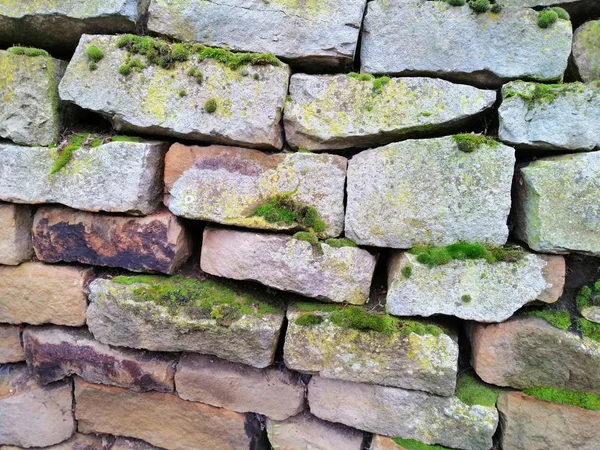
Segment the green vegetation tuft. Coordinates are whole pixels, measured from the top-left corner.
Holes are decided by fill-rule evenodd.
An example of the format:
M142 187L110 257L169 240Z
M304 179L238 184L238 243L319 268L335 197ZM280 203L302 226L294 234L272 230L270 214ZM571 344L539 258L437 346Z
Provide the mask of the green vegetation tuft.
M600 342L600 324L593 322L588 320L583 317L579 317L577 320L577 329L582 335L598 342Z
M317 233L323 232L326 228L325 223L321 220L317 210L313 207L299 204L289 197L285 196L278 196L259 206L251 215L255 217L261 217L269 223L278 223L290 226L296 224L303 229Z
M558 21L559 17L558 13L552 9L548 8L540 12L538 16L538 26L541 28L547 28Z
M372 81L372 89L374 94L381 94L383 90L383 86L390 82L392 80L386 76L378 77L374 77L372 74L351 72L348 76L359 81Z
M459 242L445 247L421 248L414 248L408 252L417 255L417 261L423 264L430 266L443 265L455 260L485 259L488 263L503 262L518 262L524 254L521 248L509 248L486 246L480 244Z
M479 14L484 13L490 11L490 10L492 6L491 2L488 0L470 0L469 2L469 6L475 13Z
M187 96L187 91L184 89L179 89L178 92L179 97L183 97Z
M429 445L417 440L412 439L394 438L393 439L394 442L406 450L451 450L450 448L437 445ZM462 0L463 2L466 0Z
M342 310L343 306L339 304L330 304L315 302L297 302L295 305L299 312L314 312L319 311L324 312L328 312Z
M466 303L468 303L472 301L472 299L471 295L467 294L461 296L461 300Z
M325 243L331 247L338 248L347 247L358 248L358 246L355 242L348 238L330 238L325 241Z
M58 172L68 164L72 158L73 153L86 143L91 136L88 134L72 134L68 139L64 145L59 150L58 154L58 158L55 160L50 172L50 176Z
M551 9L555 12L557 13L559 19L564 20L570 20L570 16L568 12L564 9L560 7L552 7Z
M128 76L131 74L132 70L132 68L127 64L123 64L119 66L118 70L119 74L123 75L124 76Z
M592 306L600 306L600 280L598 280L589 286L583 286L578 292L576 296L576 306L580 309Z
M299 240L307 242L313 245L318 245L319 243L318 237L315 234L308 232L301 231L303 232L298 232L293 235L293 238Z
M463 6L466 4L466 0L445 0L446 2L452 6Z
M521 315L531 317L536 317L541 318L545 320L553 326L562 330L568 330L572 324L569 312L568 311L548 310L540 310L538 311L525 311L521 313Z
M310 326L317 325L323 322L323 317L318 315L312 314L308 313L310 314L303 314L296 318L295 323L296 324L300 326Z
M366 73L361 73L351 72L347 75L351 78L355 79L359 81L369 81L374 79L374 75Z
M44 50L36 48L30 47L13 46L7 49L7 52L17 55L23 55L31 57L43 56L46 57L50 56L48 52Z
M138 143L143 141L143 139L139 137L126 136L120 135L115 135L110 138L111 143L112 142L131 142Z
M206 101L204 105L204 111L209 114L213 114L217 109L217 103L216 99L212 98Z
M410 278L412 274L412 266L408 265L406 266L404 266L401 270L402 275L406 278Z
M518 96L530 104L537 103L550 103L554 101L557 96L564 94L571 93L582 92L584 88L581 83L553 84L544 84L538 83L533 86L533 88L522 91L516 91L512 89L506 89L504 92L504 97L507 98Z
M600 410L600 395L589 393L584 393L550 387L535 387L522 390L524 393L543 401L575 406L585 409L595 411Z
M468 405L478 405L492 407L495 405L498 398L498 393L492 389L486 386L472 375L462 375L457 379L456 395L462 402Z
M502 12L504 6L498 3L495 3L491 5L491 7L490 11L497 14Z
M481 135L471 134L460 134L452 136L452 137L457 146L460 151L467 153L471 153L478 149L482 146L488 146L493 148L498 146L500 144L495 140Z
M88 60L88 67L91 72L97 69L97 63L105 57L104 53L98 46L94 45L88 45L86 48L85 53Z
M203 82L203 75L201 71L197 68L195 67L191 67L187 70L187 74L192 77L195 78L197 83L201 85Z

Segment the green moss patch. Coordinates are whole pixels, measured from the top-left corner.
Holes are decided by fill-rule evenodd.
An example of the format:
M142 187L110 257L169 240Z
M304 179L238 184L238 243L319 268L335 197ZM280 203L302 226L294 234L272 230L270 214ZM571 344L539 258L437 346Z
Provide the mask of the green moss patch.
M600 324L590 321L580 316L577 320L577 329L582 335L587 337L600 343Z
M456 395L462 402L468 405L478 405L490 407L494 407L498 398L498 393L494 390L488 387L472 375L462 375L457 379Z
M596 411L600 410L600 395L576 392L565 389L560 389L549 387L536 387L523 390L524 393L543 401L574 406L589 410Z
M7 52L13 54L18 55L22 55L32 57L36 57L41 56L46 57L50 56L48 52L44 50L36 48L30 47L14 46L7 49Z
M323 322L323 317L318 315L307 313L309 314L303 314L296 318L295 323L296 324L300 326L310 326L317 325Z
M570 20L570 16L565 9L558 7L551 7L543 10L539 12L537 25L541 28L548 28L559 20Z
M358 246L355 242L350 239L346 238L330 238L325 241L325 243L331 247L338 248L347 247L358 248Z
M206 101L204 105L204 111L209 114L212 114L216 112L218 106L217 104L217 100L213 98L211 98Z
M516 90L509 87L503 91L504 97L506 99L517 96L521 98L531 105L542 103L550 103L554 101L557 96L572 93L582 93L584 90L584 85L580 83L554 84L543 84L538 83L528 85L526 89L522 89Z
M349 77L359 81L372 81L372 90L374 94L381 94L383 90L383 86L384 86L392 80L386 76L378 77L374 77L372 74L352 72L348 74Z
M313 207L299 204L289 197L285 196L278 196L259 206L251 215L255 217L262 217L267 223L281 224L291 226L296 225L304 230L311 231L315 233L322 233L326 227L325 223L321 220L317 210Z
M412 266L408 265L406 266L404 266L401 270L402 275L406 278L410 278L412 274Z
M417 262L430 266L435 266L447 264L454 260L465 260L484 259L487 263L506 262L517 262L523 258L524 252L519 248L510 248L487 246L475 243L468 243L460 242L443 247L421 248L414 248L408 252L417 255Z
M572 324L570 314L568 311L549 310L540 310L538 311L526 311L521 313L521 315L531 317L536 317L541 318L545 320L553 326L562 330L568 330Z
M459 150L466 153L471 153L483 146L492 147L496 147L500 144L496 140L489 138L485 136L473 134L461 134L452 136L454 142L456 143Z
M83 146L89 145L91 142L95 142L96 138L89 134L72 134L67 140L62 143L58 150L58 156L53 165L50 172L50 176L58 172L68 164L71 160L74 152Z
M393 438L394 442L402 447L407 450L451 450L450 448L437 445L429 445L417 440L411 439Z
M578 292L576 296L576 304L579 309L587 307L596 306L600 306L600 280L597 280L596 282L588 286L583 286Z

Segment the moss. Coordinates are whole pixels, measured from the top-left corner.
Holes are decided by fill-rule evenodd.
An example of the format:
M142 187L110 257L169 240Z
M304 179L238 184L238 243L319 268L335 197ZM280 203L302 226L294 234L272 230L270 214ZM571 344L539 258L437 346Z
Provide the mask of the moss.
M577 328L580 333L584 336L593 340L600 342L600 324L590 321L582 317L577 317Z
M540 12L538 16L538 20L537 23L540 28L547 28L559 20L559 16L557 12L549 8L547 8Z
M132 70L132 68L127 64L123 64L119 66L118 70L119 74L123 75L124 76L128 76L131 74Z
M460 134L452 136L454 142L456 143L459 150L466 153L471 153L483 146L496 147L500 144L495 140L481 135L471 134Z
M462 402L468 405L478 405L490 407L494 407L498 398L498 393L492 389L490 389L472 375L462 375L457 379L456 395Z
M92 140L89 145L90 148L94 148L98 147L104 143L104 140L101 138L97 138L93 140Z
M545 320L553 326L562 330L568 330L572 324L569 312L568 311L548 310L540 310L538 311L525 311L521 313L521 315L531 317L536 317L541 318Z
M531 105L538 103L550 103L554 101L557 96L572 93L579 93L584 91L584 85L580 83L556 84L551 84L531 83L528 88L516 90L514 89L508 88L504 90L504 97L506 99L517 96L521 98Z
M378 77L374 77L372 74L351 72L348 76L359 81L372 81L372 89L374 94L381 94L384 86L392 80L386 76Z
M346 238L330 238L325 241L325 243L331 247L338 248L347 247L358 248L358 246L355 242L350 239Z
M585 409L595 411L600 410L600 395L589 393L584 393L550 387L535 387L523 390L524 393L543 401L575 406Z
M428 266L434 266L443 265L455 260L461 260L484 259L487 263L504 262L516 262L523 258L524 252L519 248L509 248L486 246L475 243L467 243L459 242L445 247L423 248L415 248L409 251L409 253L417 255L417 261Z
M314 312L319 311L326 312L337 311L342 309L342 305L336 304L332 304L305 302L296 302L296 308L301 312Z
M99 47L95 45L88 45L86 48L85 53L88 60L88 67L91 72L97 69L97 63L103 59L105 55L103 51Z
M583 286L578 292L576 296L576 306L580 309L592 306L600 306L600 279L591 285L587 286Z
M185 89L182 89L178 90L178 93L179 97L183 97L187 96L187 91Z
M55 160L50 172L50 176L58 172L68 164L71 160L74 152L84 145L90 138L90 134L72 134L67 140L59 149L58 154L58 158Z
M497 14L501 12L503 9L503 5L502 5L498 3L494 3L496 4L492 4L491 7L490 11Z
M13 46L7 49L7 52L18 55L23 55L31 57L35 57L40 56L46 57L50 56L48 52L44 50L36 48L30 47Z
M490 11L491 7L491 4L489 0L470 0L469 2L469 6L475 13L479 14L484 13Z
M198 68L194 67L190 67L187 71L188 75L195 78L197 82L200 86L203 82L203 75L202 73Z
M412 274L412 266L408 265L406 266L404 266L401 270L402 275L406 278L410 278Z
M466 4L466 0L445 0L446 2L452 6L463 6Z
M564 20L570 20L570 16L568 12L564 9L560 7L552 7L551 9L555 12L557 13L559 19Z
M307 242L313 245L317 245L319 243L318 238L317 236L312 233L308 232L298 232L293 235L293 238L299 240Z
M366 73L361 73L351 72L347 75L351 78L361 81L369 81L374 79L374 75Z
M325 223L321 220L317 210L313 207L299 204L287 196L278 196L259 206L251 215L255 217L261 217L269 223L277 223L289 226L296 224L303 229L317 233L323 232L326 228Z
M310 326L317 325L323 322L323 317L318 315L312 314L303 314L301 315L295 319L295 324L301 326Z
M468 303L472 301L472 299L471 295L466 294L461 296L461 300L466 303Z
M212 98L206 101L204 105L204 111L209 114L213 114L217 109L217 103L216 99Z
M131 142L138 143L143 141L143 139L139 137L126 136L120 135L115 135L110 138L111 142Z
M406 450L452 450L447 447L436 445L429 445L417 440L412 439L394 438L393 439L394 442ZM463 2L466 0L462 0Z

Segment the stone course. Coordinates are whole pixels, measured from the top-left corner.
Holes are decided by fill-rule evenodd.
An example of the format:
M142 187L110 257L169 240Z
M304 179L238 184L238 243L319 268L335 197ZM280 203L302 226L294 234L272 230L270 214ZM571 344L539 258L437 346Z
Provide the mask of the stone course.
M16 326L0 324L0 364L25 361L23 347L21 341L21 333L22 329L20 326Z
M0 203L0 264L7 265L17 265L32 258L33 252L31 241L31 231L33 216L32 211L28 206L5 203Z

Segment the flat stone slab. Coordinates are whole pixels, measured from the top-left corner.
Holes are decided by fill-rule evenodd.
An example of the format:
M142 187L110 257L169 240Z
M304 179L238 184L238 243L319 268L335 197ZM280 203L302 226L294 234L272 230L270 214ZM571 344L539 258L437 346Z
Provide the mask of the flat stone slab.
M33 227L33 245L37 258L42 261L53 263L63 261L80 263L98 266L120 267L137 272L151 272L172 273L188 259L192 250L192 240L179 219L168 211L162 210L144 217L132 217L120 215L105 215L83 212L57 207L41 207L36 212Z
M377 79L360 80L344 74L331 76L321 75L293 74L290 83L290 100L286 102L284 120L287 141L294 149L323 150L380 145L406 138L458 130L468 125L475 117L493 106L496 100L496 92L483 90L438 79L426 78L393 78L376 89Z
M488 450L492 445L492 437L498 424L498 411L494 408L477 405L469 406L455 397L439 397L428 393L383 386L328 379L314 376L309 383L308 399L312 413L321 419L337 422L373 433L419 440L425 443L475 450Z
M288 325L284 348L284 362L290 369L334 379L377 384L426 391L445 396L454 395L458 364L458 338L454 332L445 332L440 328L438 337L431 334L403 334L399 332L391 334L374 331L363 331L337 326L330 320L331 312L319 311L316 304L314 312L306 313L294 306L290 306L287 313ZM296 320L305 314L315 315L321 318L320 323L313 325L300 325Z
M253 280L268 286L322 300L355 304L364 304L368 298L377 257L365 250L353 247L336 248L322 242L319 246L286 235L246 232L206 227L204 231L201 258L201 268L204 272L221 277L239 280Z
M19 326L0 324L0 364L25 361L23 347L21 341L21 334L22 328Z
M218 2L193 0L180 4L167 0L153 0L149 10L148 31L186 41L197 41L208 45L244 51L273 53L301 69L341 70L352 64L358 40L366 0L353 0L342 2L335 0L321 0L317 2L301 2L250 0L242 4L235 0L227 0Z
M410 76L416 75L446 78L462 82L496 87L507 81L515 79L534 79L538 81L559 81L564 74L571 51L572 29L569 21L559 20L552 26L544 29L537 26L538 12L527 8L505 7L500 14L477 14L467 5L457 7L438 2L389 2L385 0L376 0L369 3L363 25L363 35L361 47L361 72Z
M33 252L31 241L31 230L33 218L32 210L27 206L4 203L0 203L0 264L5 265L17 265L24 261L31 259Z
M345 235L359 244L396 248L411 248L417 246L441 246L461 241L503 245L508 237L507 220L511 204L510 192L515 160L513 149L501 144L483 142L476 150L470 153L461 151L453 136L435 139L409 140L362 152L354 156L349 162L347 181L347 204L345 224Z
M300 223L269 222L262 217L253 215L258 207L282 196L301 205L314 207L325 224L323 235L333 237L342 234L344 223L344 192L347 162L346 158L340 156L303 153L281 153L268 155L259 151L233 147L215 146L203 147L174 144L166 155L165 166L165 203L174 214L194 220L204 220L243 227L274 230L292 230L302 228Z
M585 23L575 30L573 41L573 55L572 59L578 74L583 82L589 82L600 79L600 20L593 20Z
M0 142L0 200L18 203L38 204L43 203L59 203L77 209L89 211L122 212L134 214L149 214L159 206L161 197L164 154L167 149L166 144L158 142L111 142L95 148L81 148L73 152L73 156L66 166L54 174L50 174L59 155L59 150L45 147L26 147Z
M249 65L236 71L212 59L197 60L196 56L185 62L179 62L170 70L150 65L125 77L119 73L119 67L125 62L127 51L117 47L119 36L83 35L59 87L59 93L62 100L72 102L83 108L101 114L113 123L116 129L137 133L160 135L218 144L239 145L267 149L281 149L283 144L281 118L289 81L290 71L288 65ZM89 70L86 49L91 45L97 46L105 55L94 72ZM189 68L194 68L203 75L202 84L188 74ZM209 99L217 102L216 110L211 113L204 110Z
M518 148L572 151L588 151L600 148L600 84L571 83L549 87L536 83L517 81L504 85L502 89L502 103L499 109L500 126L499 131L499 139Z
M517 238L525 242L532 250L547 253L558 253L577 252L600 255L600 207L597 194L600 187L600 152L590 152L545 158L541 158L523 167L518 168L514 181L515 191L514 221L515 227L514 232Z
M25 323L36 325L48 323L70 326L84 326L87 304L85 286L92 273L93 269L61 265L50 265L37 262L27 262L15 267L11 266L0 266L0 323L20 324Z

